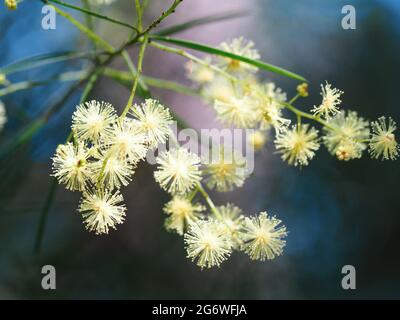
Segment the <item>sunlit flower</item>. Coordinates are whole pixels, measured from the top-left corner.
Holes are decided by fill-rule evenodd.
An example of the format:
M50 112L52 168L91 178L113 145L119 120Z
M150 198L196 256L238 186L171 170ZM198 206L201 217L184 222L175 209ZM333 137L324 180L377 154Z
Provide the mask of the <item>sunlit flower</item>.
M0 102L0 131L2 130L4 126L7 121L6 111L4 103L1 100Z
M266 260L271 260L283 253L283 249L286 243L284 239L287 235L286 226L279 226L282 222L274 216L270 218L266 212L261 212L258 216L250 217L246 217L244 222L242 231L240 234L241 239L243 242L241 249L250 256L251 260L258 260L262 261Z
M316 106L310 111L317 115L321 116L328 120L332 115L333 116L340 112L338 107L342 101L340 100L340 96L344 93L336 88L332 88L330 83L326 82L325 86L321 85L322 93L321 91L322 99L322 103L318 106Z
M232 251L232 243L230 235L225 232L221 223L213 220L201 220L190 225L189 230L185 233L184 237L187 253L187 257L192 259L192 261L196 261L198 266L202 268L210 268L214 266L218 266L229 257Z
M164 212L169 215L165 223L167 230L175 230L178 234L183 235L185 228L199 219L203 215L201 214L206 208L200 204L193 203L188 199L184 197L178 196L174 196L164 207Z
M259 151L263 149L267 141L267 135L268 135L267 131L255 130L247 136L247 140L250 145L252 146L255 151Z
M288 162L289 165L300 166L304 165L308 165L309 161L314 157L315 153L319 148L318 137L318 131L312 127L310 129L308 123L300 126L295 125L290 129L285 130L281 132L277 133L275 141L277 152L280 153L283 160Z
M126 186L132 180L132 176L134 173L134 168L133 164L129 162L123 157L119 157L118 154L113 153L105 151L100 155L97 161L92 164L92 168L95 182L99 181L99 180L107 186L111 191L115 188L119 188L121 185Z
M155 147L159 144L165 142L167 138L170 133L170 126L172 123L172 118L170 113L168 109L162 105L156 100L152 99L146 99L145 103L141 104L140 106L136 105L131 109L132 115L138 120L136 124L140 131L146 135L148 143L151 147Z
M246 169L246 160L238 151L234 150L233 151L226 148L220 148L219 153L214 156L210 163L206 165L205 172L208 175L206 179L207 186L212 189L215 189L220 192L225 192L233 190L236 187L242 187L248 175Z
M219 120L224 123L228 125L232 125L239 128L246 128L254 126L256 118L254 107L254 102L250 99L246 97L242 98L231 97L229 101L215 100L214 107L217 114Z
M195 186L201 179L201 173L199 168L200 164L200 158L195 154L190 152L186 149L182 148L178 148L162 153L157 159L158 168L154 175L156 180L164 190L173 194L177 193L182 194L187 192Z
M59 145L53 158L53 175L58 179L59 183L65 184L67 189L72 190L77 190L81 191L85 189L86 183L92 178L92 172L88 160L90 156L83 142L79 142L75 147L71 142L63 145Z
M112 131L112 126L117 119L116 113L114 108L111 104L94 100L83 103L77 106L77 108L72 117L72 127L78 139L83 140L89 140L97 144L101 134L103 136L109 136Z
M369 148L370 153L373 158L377 158L381 157L383 161L389 159L394 160L398 157L399 153L399 147L393 132L397 129L395 121L390 117L387 124L385 117L380 117L378 120L371 123L372 133L370 141Z
M215 77L215 73L209 66L202 64L192 62L194 61L190 61L186 64L187 74L188 78L197 83L202 84L209 83L213 81ZM205 58L204 61L209 64L211 64L211 59L209 58Z
M5 4L8 9L11 10L16 10L17 8L17 0L5 0Z
M229 42L224 42L220 44L220 48L225 51L248 58L253 59L259 59L260 55L258 51L254 48L254 42L245 40L243 37L238 37ZM228 71L233 72L249 71L253 72L257 71L258 68L254 66L238 60L224 57L220 57L221 63L222 66L226 67Z
M324 127L325 136L323 138L324 143L331 154L335 155L344 160L348 160L358 158L360 158L363 150L367 147L365 141L369 139L369 122L358 116L356 112L349 111L347 112L341 112L327 122L330 127ZM344 151L346 152L344 156L337 156Z
M116 229L116 225L124 223L126 207L122 204L123 198L119 191L117 191L113 194L105 189L105 191L97 190L92 193L90 192L84 193L78 211L82 214L86 228L90 231L93 231L97 234L108 234L110 228Z
M241 240L239 234L242 228L244 220L244 216L242 214L242 210L238 207L230 203L222 206L218 206L217 209L221 216L222 227L226 233L230 235L233 241L233 247L236 248L241 244Z
M102 140L103 144L107 147L112 148L112 151L120 157L126 158L131 163L135 164L139 161L145 157L147 150L147 139L146 134L141 131L134 121L126 119L122 122L118 121L112 128L111 134L107 136Z
M270 82L265 84L258 84L254 86L251 92L251 97L255 100L256 106L256 113L257 121L261 130L265 130L270 128L271 126L275 128L278 132L285 129L290 123L290 120L283 117L282 114L283 107L281 103L286 101L286 94L281 89L276 87L274 83Z

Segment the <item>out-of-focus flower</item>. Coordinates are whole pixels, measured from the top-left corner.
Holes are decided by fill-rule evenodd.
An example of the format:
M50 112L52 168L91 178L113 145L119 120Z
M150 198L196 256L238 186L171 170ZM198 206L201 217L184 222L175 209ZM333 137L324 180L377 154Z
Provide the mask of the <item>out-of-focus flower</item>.
M212 83L215 78L215 73L209 66L202 64L196 63L192 61L190 61L186 64L187 74L188 78L197 83L201 85L208 83ZM208 64L211 65L211 59L208 57L203 60Z
M187 257L192 259L192 261L196 261L198 266L202 268L210 268L214 266L218 266L229 257L232 251L232 243L231 236L225 232L221 222L213 220L201 220L190 225L188 232L185 233L184 237L187 253Z
M236 187L242 187L248 175L246 171L246 160L238 151L225 148L220 148L219 153L214 156L218 159L212 159L211 163L207 164L206 165L204 172L208 175L206 179L207 186L212 189L215 189L220 192L225 192L233 190Z
M183 235L185 228L196 221L203 216L201 214L206 208L200 204L193 203L188 199L184 197L178 196L174 196L164 207L164 212L170 216L166 220L165 225L167 230L175 230L178 234Z
M232 125L239 128L248 128L254 126L256 118L255 106L253 100L247 97L241 98L232 97L227 101L215 100L214 107L217 114L219 120L224 123L228 125Z
M277 133L275 141L276 146L278 153L280 153L283 160L288 162L289 165L300 166L304 165L308 165L309 161L314 157L315 153L319 148L318 137L318 131L314 128L309 128L309 124L305 124L300 126L295 125L290 129L285 130L281 132Z
M267 137L268 133L267 131L255 130L255 131L251 133L247 136L247 140L250 145L252 146L255 151L259 151L263 149L267 141Z
M163 153L156 159L158 167L154 174L156 180L164 190L173 194L183 194L189 191L201 180L200 159L197 155L183 148L178 148Z
M333 116L340 112L338 107L342 101L340 100L340 96L344 93L336 88L332 88L331 84L326 82L325 86L321 85L322 93L321 91L322 98L323 96L322 102L319 106L315 106L311 111L316 115L323 116L326 120Z
M238 207L230 203L222 206L218 206L217 209L221 216L222 226L226 233L230 235L233 241L233 246L235 249L238 248L241 243L241 239L239 238L239 234L243 226L244 218L245 218L242 214L242 210Z
M121 194L117 191L113 194L108 191L97 190L93 193L84 193L78 211L82 214L86 228L90 231L93 231L97 234L108 234L110 228L116 229L116 225L124 223L126 207L122 204L123 198Z
M7 121L6 111L4 103L1 100L0 102L0 131L2 130L4 126Z
M17 2L18 4L17 0L5 0L5 4L7 8L7 9L12 10L16 10L17 8Z
M243 224L243 228L240 234L241 239L243 242L241 249L250 256L251 260L258 260L263 261L267 259L270 260L282 254L286 241L282 239L287 236L286 226L279 226L282 221L274 217L269 217L266 212L261 212L258 216L250 217L246 217Z
M370 153L373 158L377 158L381 157L382 160L387 160L389 159L394 160L398 157L399 153L399 147L397 142L395 138L394 132L396 129L396 125L395 121L390 117L387 124L385 117L380 117L378 120L371 123L372 130L372 134L370 140L369 149Z

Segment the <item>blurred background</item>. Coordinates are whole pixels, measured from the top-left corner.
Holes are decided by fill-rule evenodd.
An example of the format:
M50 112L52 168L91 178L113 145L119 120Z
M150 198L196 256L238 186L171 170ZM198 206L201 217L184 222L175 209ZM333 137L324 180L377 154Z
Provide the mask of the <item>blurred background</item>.
M134 180L123 192L128 209L126 222L107 236L99 236L86 232L77 210L80 195L58 188L47 219L40 256L33 251L40 215L52 182L50 177L51 157L58 143L62 143L68 134L71 116L81 92L70 95L42 128L18 148L13 147L24 130L44 112L46 107L61 97L74 83L52 83L2 96L7 109L8 121L0 136L0 298L51 298L150 299L154 298L215 299L310 299L400 298L400 225L399 162L382 162L365 157L348 163L338 161L321 148L309 167L301 169L288 167L275 153L272 143L257 157L254 175L241 189L227 194L212 194L217 204L231 200L250 214L265 210L283 220L290 232L284 255L270 262L251 262L245 255L236 253L218 269L200 271L197 266L186 258L182 238L164 230L162 206L169 198L154 181L151 166L142 164L136 174ZM186 0L161 27L217 13L243 11L247 13L244 17L195 28L175 36L214 45L241 34L254 41L264 61L278 65L305 76L310 82L310 96L302 107L309 108L320 101L320 84L327 80L344 92L343 107L357 111L371 121L382 115L391 115L399 124L400 116L398 97L400 62L400 2L396 0L349 1L232 0L228 1ZM41 29L42 5L39 1L23 1L14 13L0 6L0 67L25 57L55 51L86 50L89 44L79 32L61 17L57 17L57 30ZM153 90L154 95L173 108L195 128L217 127L212 111L198 99L163 90ZM183 59L148 48L144 63L144 74L191 84L186 78ZM48 79L64 71L80 70L86 62L74 60L14 74L8 79L12 82ZM126 103L130 92L126 88L106 78L101 78L90 97L110 102L121 109ZM134 9L129 1L117 0L113 5L95 8L99 12L130 22L134 20ZM128 34L124 28L97 21L95 29L117 46ZM46 264L55 265L57 272L57 290L47 292L41 288L41 267ZM354 265L357 271L357 289L345 291L341 287L342 265ZM345 30L341 28L342 6L352 4L357 11L357 30ZM262 78L273 80L291 96L295 94L295 81L261 71ZM146 24L158 16L172 1L152 0L146 12ZM124 69L123 61L116 60L113 66ZM74 12L74 17L84 18Z

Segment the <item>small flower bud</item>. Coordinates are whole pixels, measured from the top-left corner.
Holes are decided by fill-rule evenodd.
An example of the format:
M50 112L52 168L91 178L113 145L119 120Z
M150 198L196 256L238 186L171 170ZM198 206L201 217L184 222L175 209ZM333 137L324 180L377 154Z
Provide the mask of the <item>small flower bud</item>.
M17 8L17 1L15 0L5 0L5 4L8 9L11 10L16 10Z
M297 88L298 94L302 97L307 97L309 95L308 90L308 85L307 83L303 83L297 86Z

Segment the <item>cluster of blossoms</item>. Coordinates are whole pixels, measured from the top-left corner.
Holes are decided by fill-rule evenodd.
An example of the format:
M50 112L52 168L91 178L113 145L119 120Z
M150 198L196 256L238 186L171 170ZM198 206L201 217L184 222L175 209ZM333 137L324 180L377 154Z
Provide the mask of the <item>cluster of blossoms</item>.
M288 102L285 93L272 82L260 82L255 75L257 71L256 67L237 60L221 57L214 59L205 56L203 64L189 62L188 67L188 75L197 85L206 102L213 106L219 120L226 125L257 130L248 138L255 150L261 150L268 140L271 127L275 132L274 142L277 152L289 165L300 166L308 165L322 142L331 154L344 161L360 158L364 150L368 149L373 158L380 158L384 160L397 158L399 153L399 147L394 134L396 125L393 119L382 117L370 123L357 115L354 111L340 110L342 91L332 87L328 82L321 86L322 102L310 109L310 113L303 112L292 105L299 98L308 96L308 86L304 83L297 87L297 95ZM260 57L252 42L240 37L228 42L224 42L219 46L222 50L256 60ZM322 138L319 131L310 125L301 123L303 118L310 119L322 125ZM297 124L292 125L290 119L284 116L283 111L286 108L297 116Z
M147 99L142 105L134 105L131 109L130 116L122 118L117 116L115 109L111 104L94 100L78 106L72 117L72 141L65 144L59 145L53 158L53 173L60 183L65 185L67 189L82 192L83 196L78 210L82 215L87 229L98 234L108 233L110 229L123 222L125 218L126 207L122 204L123 198L119 190L121 186L126 186L131 180L138 163L146 156L147 151L160 143L165 142L169 134L172 118L168 109L155 100Z

